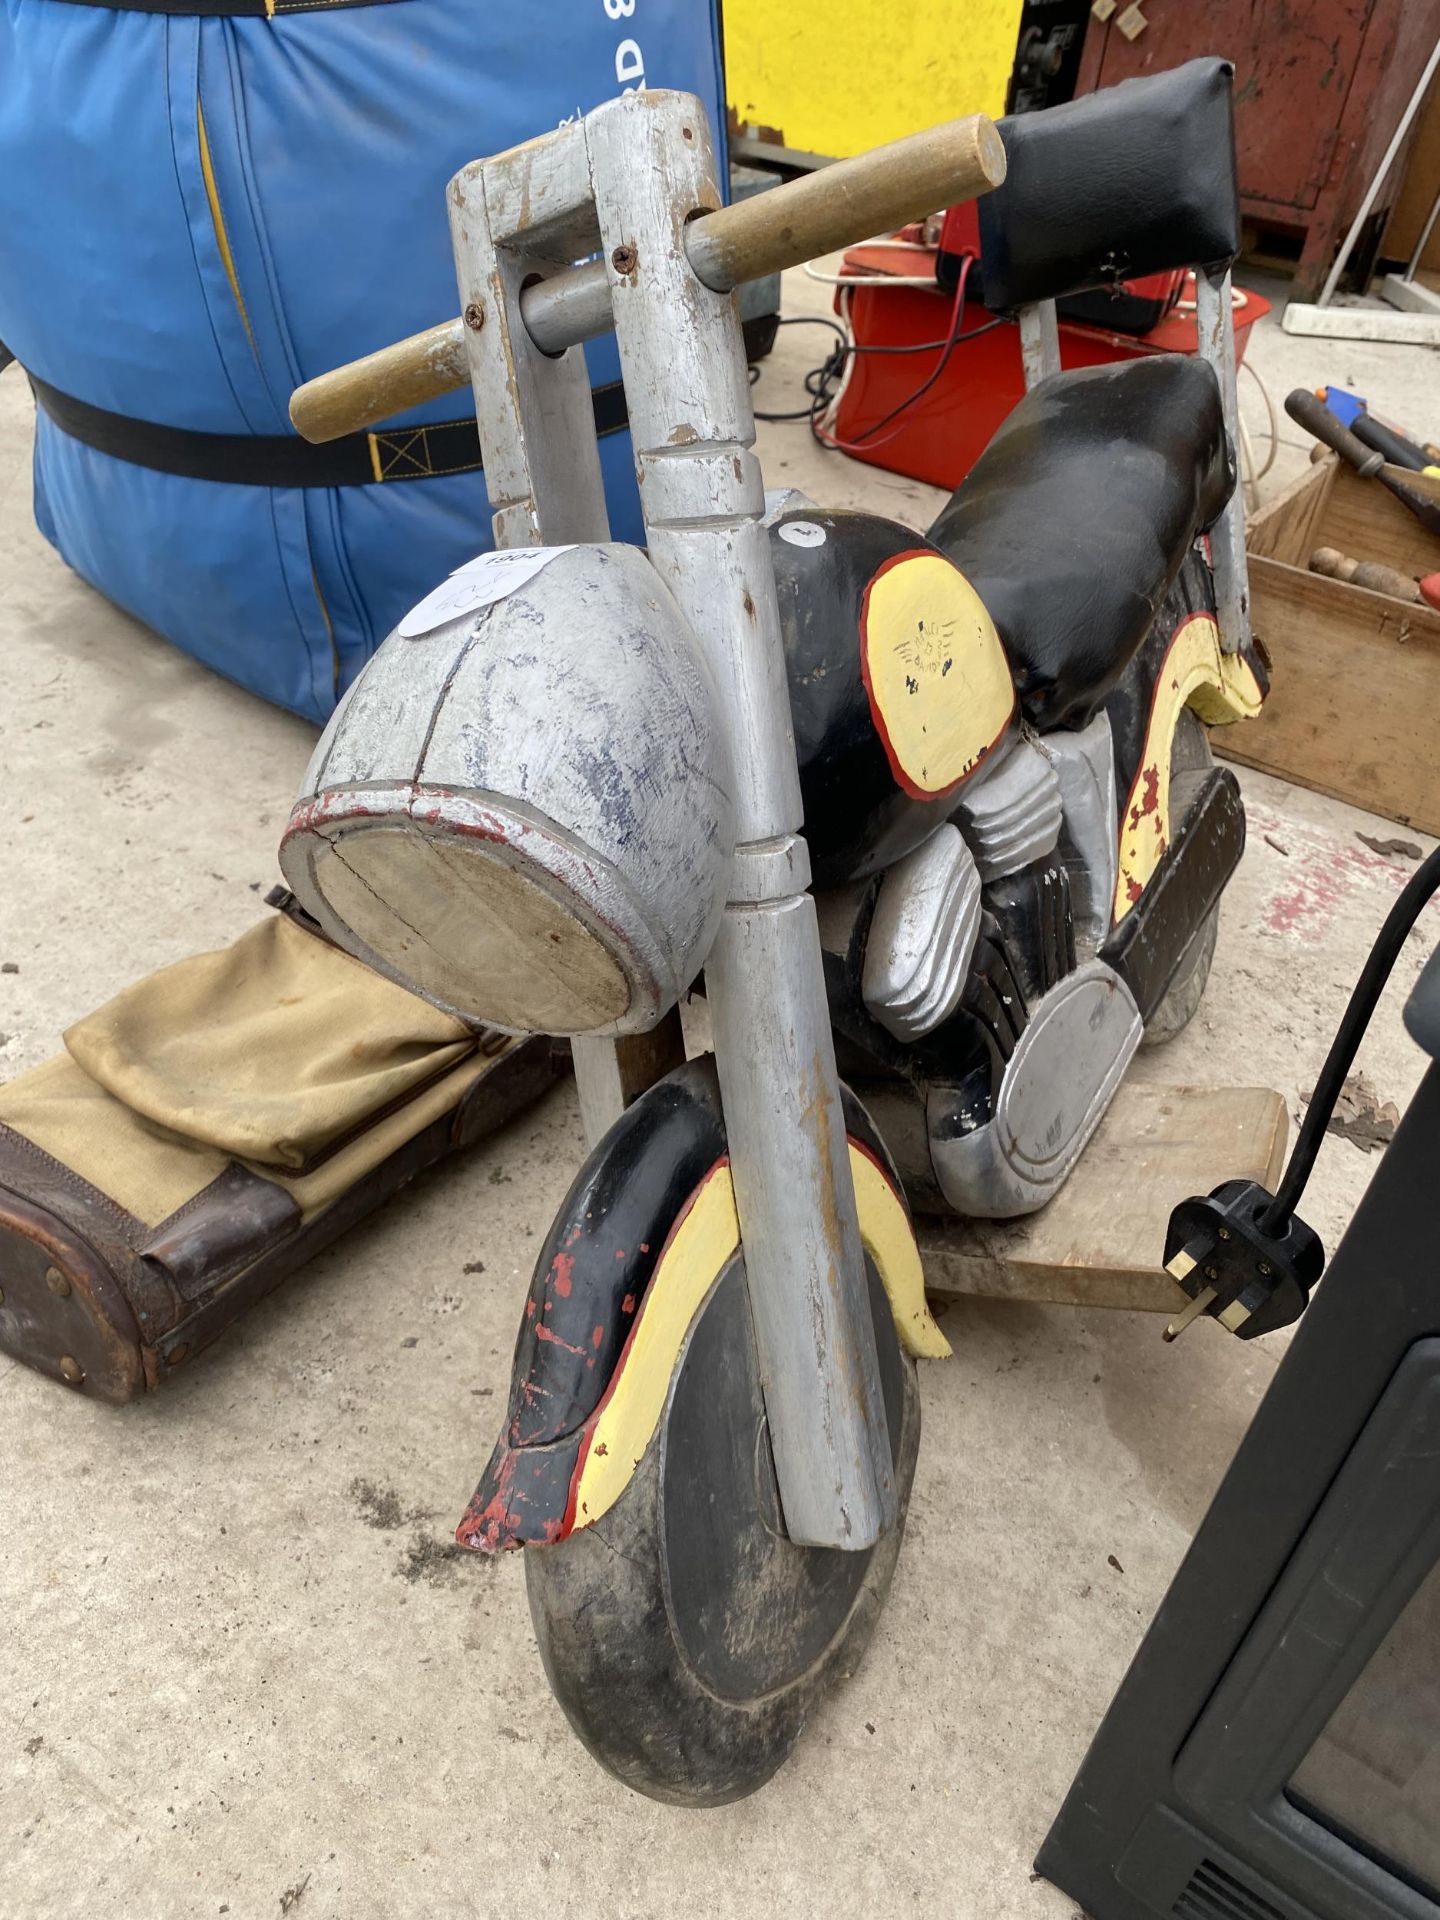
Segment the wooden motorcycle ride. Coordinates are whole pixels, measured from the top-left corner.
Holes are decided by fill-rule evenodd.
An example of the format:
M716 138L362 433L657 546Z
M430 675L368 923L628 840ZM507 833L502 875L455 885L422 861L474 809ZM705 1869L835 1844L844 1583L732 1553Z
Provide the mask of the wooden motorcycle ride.
M571 1036L590 1154L547 1236L524 1307L505 1427L457 1536L482 1552L521 1547L546 1675L585 1744L623 1781L663 1800L713 1805L754 1790L784 1761L818 1696L864 1653L896 1565L920 1430L915 1358L949 1351L928 1313L908 1203L996 1215L1041 1205L1073 1165L1146 1029L1181 1025L1202 987L1215 904L1244 842L1238 795L1196 725L1258 709L1265 677L1245 631L1226 434L1227 257L1206 282L1217 358L1042 378L929 534L763 492L734 285L997 186L1006 152L989 121L958 121L722 211L708 127L691 97L634 93L452 180L450 206L463 318L300 388L291 414L316 439L351 431L471 377L498 547L462 569L403 620L346 696L313 757L281 851L289 885L334 941L467 1020ZM645 550L610 544L581 342L615 329L648 539ZM1086 513L1081 467L1113 465L1112 528L1060 529L1069 577L1009 567L1009 554L1045 552L1047 512ZM674 1064L677 1000L704 988L715 1055Z

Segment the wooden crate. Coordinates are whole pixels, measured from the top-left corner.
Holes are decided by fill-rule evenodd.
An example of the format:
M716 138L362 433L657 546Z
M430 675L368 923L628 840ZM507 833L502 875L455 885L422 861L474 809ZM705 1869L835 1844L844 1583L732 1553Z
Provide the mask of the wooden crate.
M1216 753L1432 833L1440 833L1440 757L1435 731L1440 712L1440 612L1308 572L1308 557L1316 547L1330 545L1356 558L1382 561L1413 575L1440 570L1440 539L1428 534L1377 480L1364 480L1329 453L1250 522L1248 534L1253 626L1273 660L1273 690L1259 719L1213 730ZM1404 480L1440 502L1440 482L1407 472Z

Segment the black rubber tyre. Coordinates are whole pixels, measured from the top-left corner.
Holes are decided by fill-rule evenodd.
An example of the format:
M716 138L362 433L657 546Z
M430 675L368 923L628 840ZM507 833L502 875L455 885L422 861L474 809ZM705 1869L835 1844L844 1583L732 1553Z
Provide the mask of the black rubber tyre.
M1183 1032L1200 1006L1208 981L1218 938L1219 908L1218 901L1200 924L1160 1002L1146 1024L1142 1043L1146 1048L1166 1044ZM1213 769L1214 761L1205 727L1190 708L1181 710L1172 747L1170 779L1171 820L1178 818L1186 800L1186 786Z
M918 1450L920 1410L914 1363L902 1351L879 1276L870 1268L870 1291L899 1497L900 1523L871 1550L860 1554L796 1547L784 1535L764 1412L742 1255L735 1255L720 1273L688 1331L659 1428L622 1496L601 1520L525 1557L531 1613L547 1676L576 1733L595 1757L624 1783L655 1799L694 1807L722 1805L756 1791L784 1762L825 1690L853 1673L865 1651L894 1575Z

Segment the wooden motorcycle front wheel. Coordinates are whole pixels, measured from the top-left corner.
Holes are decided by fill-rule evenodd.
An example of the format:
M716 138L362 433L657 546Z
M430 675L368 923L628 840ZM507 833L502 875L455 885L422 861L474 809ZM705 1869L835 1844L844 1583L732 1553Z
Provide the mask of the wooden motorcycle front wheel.
M900 1508L899 1523L873 1548L861 1554L795 1546L784 1534L761 1389L742 1253L729 1258L696 1314L673 1372L662 1420L621 1497L601 1519L525 1556L530 1606L546 1674L575 1731L593 1755L625 1784L655 1799L698 1807L724 1804L756 1791L783 1764L824 1692L853 1673L865 1651L894 1576L918 1449L920 1410L914 1363L901 1349L884 1289L871 1262L867 1265Z

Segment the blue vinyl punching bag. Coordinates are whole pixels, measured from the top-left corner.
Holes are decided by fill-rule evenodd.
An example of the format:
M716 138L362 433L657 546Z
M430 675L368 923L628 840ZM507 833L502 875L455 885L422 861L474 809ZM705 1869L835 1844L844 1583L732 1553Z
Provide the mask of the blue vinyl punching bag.
M68 562L100 591L217 671L291 709L320 721L403 611L489 540L489 514L467 390L328 447L308 448L288 426L288 395L301 380L452 315L458 306L445 206L445 183L460 166L529 138L638 83L697 92L723 142L723 95L714 0L127 0L0 0L0 339L30 375L37 399L35 498L38 524ZM614 537L638 540L640 524L612 341L588 349Z

